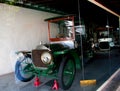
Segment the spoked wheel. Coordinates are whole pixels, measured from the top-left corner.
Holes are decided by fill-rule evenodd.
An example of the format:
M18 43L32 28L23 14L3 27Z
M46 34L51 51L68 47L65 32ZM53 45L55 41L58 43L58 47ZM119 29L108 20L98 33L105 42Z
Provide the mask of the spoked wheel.
M69 56L65 56L67 57L64 57L60 65L59 71L58 74L58 81L61 88L65 90L70 88L73 82L76 71L75 64L73 57Z
M32 61L31 58L24 58L24 59L17 61L15 67L15 74L16 76L20 81L27 82L33 79L34 78L34 74L32 73L33 69Z

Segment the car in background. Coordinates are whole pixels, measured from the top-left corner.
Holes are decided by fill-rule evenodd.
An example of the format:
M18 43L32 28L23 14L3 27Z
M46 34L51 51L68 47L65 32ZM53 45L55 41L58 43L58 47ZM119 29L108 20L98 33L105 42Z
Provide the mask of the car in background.
M97 39L97 43L94 44L96 50L103 51L107 51L111 49L115 46L113 38L113 35L111 31L113 31L112 28L107 29L109 28L99 28L101 29L97 29L97 36L98 34Z

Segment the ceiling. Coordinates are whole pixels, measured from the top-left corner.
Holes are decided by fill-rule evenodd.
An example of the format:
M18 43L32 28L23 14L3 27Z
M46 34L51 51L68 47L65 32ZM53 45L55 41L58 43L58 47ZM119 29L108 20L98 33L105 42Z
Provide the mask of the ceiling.
M39 4L42 5L52 8L53 8L67 12L75 13L78 11L76 11L78 7L78 3L79 1L81 5L88 2L88 0L78 0L80 1L76 0L21 0L25 3ZM96 1L100 3L106 7L110 9L120 15L120 0L90 0L92 1ZM88 6L83 6L86 7Z
M76 14L76 16L80 17L87 21L98 23L98 24L103 25L107 24L107 20L111 21L110 25L116 26L116 22L117 20L117 23L118 23L118 18L118 17L95 5L88 1L89 0L1 0L4 4L5 2L3 1L9 1L13 2L14 1L14 3L12 4L24 7L26 7L26 6L30 8L31 6L33 9L37 9L40 8L40 11L42 9L47 11L56 12L58 13L59 10L59 13L64 14ZM94 1L98 2L104 6L108 8L119 15L120 15L120 0L92 0L90 1ZM119 25L117 24L117 26Z

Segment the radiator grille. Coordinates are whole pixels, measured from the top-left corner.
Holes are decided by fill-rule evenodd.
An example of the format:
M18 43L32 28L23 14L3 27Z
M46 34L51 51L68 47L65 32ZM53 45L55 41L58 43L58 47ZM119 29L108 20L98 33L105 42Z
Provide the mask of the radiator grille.
M41 60L41 55L42 53L47 51L48 53L48 50L32 50L32 54L33 64L37 67L46 67L48 66L44 64Z

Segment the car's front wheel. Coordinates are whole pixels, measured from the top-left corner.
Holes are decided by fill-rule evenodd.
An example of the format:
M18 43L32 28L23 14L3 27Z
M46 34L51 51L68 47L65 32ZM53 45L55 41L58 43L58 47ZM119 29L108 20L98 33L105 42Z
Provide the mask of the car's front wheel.
M27 82L33 79L35 75L32 73L33 69L33 67L31 61L32 61L31 58L25 58L21 60L19 60L17 61L15 67L15 75L19 80L23 82Z
M59 84L62 89L66 90L70 88L73 82L76 71L75 63L73 57L69 55L68 55L64 57L63 58L63 59L60 65L58 75L58 80Z

